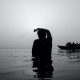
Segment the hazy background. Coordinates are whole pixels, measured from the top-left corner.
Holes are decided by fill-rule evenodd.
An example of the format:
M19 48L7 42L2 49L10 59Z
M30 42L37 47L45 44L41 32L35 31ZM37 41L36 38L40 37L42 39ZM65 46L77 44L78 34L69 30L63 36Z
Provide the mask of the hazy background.
M34 28L39 27L47 28L51 31L53 39L53 45L56 46L58 44L64 44L68 41L80 42L80 0L0 0L0 48L31 48L34 39L37 38L36 33L33 32Z

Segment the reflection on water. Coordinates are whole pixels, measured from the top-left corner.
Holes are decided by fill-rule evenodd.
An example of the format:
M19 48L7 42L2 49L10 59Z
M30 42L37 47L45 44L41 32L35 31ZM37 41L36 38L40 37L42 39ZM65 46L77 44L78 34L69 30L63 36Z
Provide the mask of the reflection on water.
M43 80L48 80L46 79L50 80L52 78L53 72L54 70L52 66L52 62L51 58L48 57L46 60L45 57L43 61L43 59L37 59L36 56L33 60L33 66L34 70L33 71L37 74L33 76L35 77L33 78L37 78Z
M73 51L69 50L58 50L59 55L61 56L65 56L69 59L73 60L75 62L80 62L80 50L74 50L76 51L71 50Z

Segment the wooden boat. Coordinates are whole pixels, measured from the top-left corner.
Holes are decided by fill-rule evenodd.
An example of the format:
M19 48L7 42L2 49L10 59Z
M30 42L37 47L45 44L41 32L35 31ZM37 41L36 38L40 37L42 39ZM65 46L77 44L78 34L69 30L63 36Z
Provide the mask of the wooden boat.
M69 48L65 46L62 46L58 45L59 48L65 50Z
M69 42L70 43L68 43L64 46L58 45L59 48L63 50L80 50L80 44L77 44Z

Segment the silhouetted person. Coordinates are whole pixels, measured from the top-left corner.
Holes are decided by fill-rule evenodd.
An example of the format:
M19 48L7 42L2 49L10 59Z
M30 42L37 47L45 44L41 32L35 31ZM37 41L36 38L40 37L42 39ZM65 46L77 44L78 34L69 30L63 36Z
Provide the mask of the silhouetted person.
M46 59L47 59L47 57L51 56L52 44L52 39L50 31L46 29L40 28L38 28L33 31L35 32L36 30L39 38L40 39L36 39L33 44L32 51L32 57L35 57L39 59L39 58Z
M52 75L53 68L51 64L52 64L51 57L52 43L52 39L50 31L46 29L40 28L38 28L34 30L34 32L37 31L38 37L39 38L35 40L33 44L32 50L32 54L33 60L32 58L33 62L33 67L36 67L37 69L35 71L39 79L40 78L50 78Z

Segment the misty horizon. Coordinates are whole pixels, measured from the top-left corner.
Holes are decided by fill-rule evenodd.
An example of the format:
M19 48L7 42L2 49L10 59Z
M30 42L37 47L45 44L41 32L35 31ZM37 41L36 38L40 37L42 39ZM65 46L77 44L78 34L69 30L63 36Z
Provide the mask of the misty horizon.
M1 0L0 3L0 48L32 48L33 42L37 37L36 33L33 32L34 29L38 27L46 28L50 30L53 40L53 49L55 46L56 48L58 44L61 45L65 45L67 41L68 42L71 42L80 43L80 35L79 37L80 31L80 13L80 1L78 0L47 0L33 0L35 1L29 0L22 0L18 1L14 0Z

